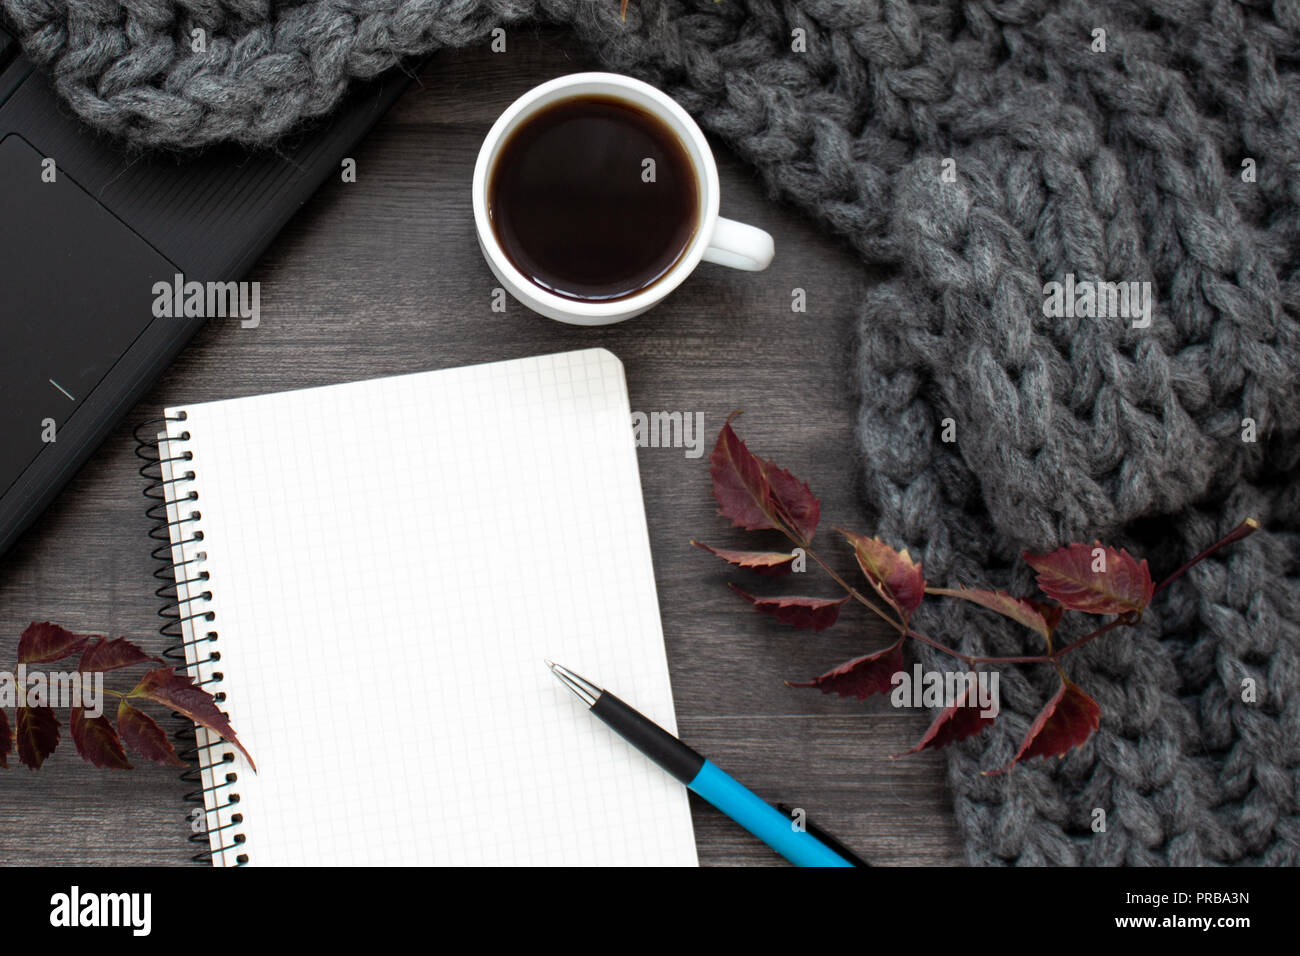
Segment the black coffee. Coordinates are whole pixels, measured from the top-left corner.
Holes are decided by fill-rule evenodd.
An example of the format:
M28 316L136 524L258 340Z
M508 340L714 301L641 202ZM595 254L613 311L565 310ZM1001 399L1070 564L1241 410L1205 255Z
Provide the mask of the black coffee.
M488 182L488 207L495 234L509 260L538 286L572 300L603 301L623 299L651 286L674 266L691 242L697 226L699 198L691 161L678 136L657 117L631 104L609 97L594 96L565 99L536 112L509 136L500 149Z

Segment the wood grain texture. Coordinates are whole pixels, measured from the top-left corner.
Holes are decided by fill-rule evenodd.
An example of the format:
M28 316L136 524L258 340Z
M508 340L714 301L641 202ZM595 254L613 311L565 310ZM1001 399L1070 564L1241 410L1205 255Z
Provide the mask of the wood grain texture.
M358 182L326 184L291 223L250 277L262 282L262 327L247 331L227 321L211 323L111 437L39 522L0 562L0 660L13 660L19 631L31 620L53 619L72 628L128 636L159 650L152 560L130 428L172 405L594 346L608 347L625 362L633 409L704 412L707 448L731 410L746 409L737 426L755 449L809 479L823 502L824 521L870 530L855 490L854 408L849 381L855 306L869 276L846 248L822 234L798 213L766 200L752 172L716 142L723 189L722 214L765 228L775 237L777 257L766 273L746 274L705 264L659 309L619 326L591 329L564 326L533 315L512 300L504 316L489 309L494 280L478 252L469 201L469 178L481 139L496 115L520 92L551 77L597 66L571 39L553 30L529 28L512 34L507 55L471 49L438 56L357 152ZM707 457L689 458L681 448L644 448L640 464L681 734L765 797L798 805L870 859L884 864L959 863L960 849L937 755L889 761L919 738L929 719L922 713L896 711L880 698L861 705L783 686L884 644L884 636L861 608L849 608L840 627L819 635L793 631L759 615L726 590L726 566L688 545L693 536L719 546L748 547L762 539L727 527L710 496ZM168 769L143 766L128 774L98 771L81 762L67 739L41 772L0 771L0 863L183 863L191 853L182 784ZM735 825L692 798L703 864L763 864L780 860ZM813 570L799 584L810 592L832 595L835 587ZM807 313L791 312L791 291L806 289ZM828 540L822 545L846 573L850 558Z

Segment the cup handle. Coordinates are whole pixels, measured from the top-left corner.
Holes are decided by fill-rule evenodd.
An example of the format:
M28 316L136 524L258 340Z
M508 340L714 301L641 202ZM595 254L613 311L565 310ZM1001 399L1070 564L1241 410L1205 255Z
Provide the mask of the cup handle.
M768 233L755 227L732 220L720 217L716 221L714 230L702 258L706 261L746 271L761 271L769 266L774 254L774 241Z

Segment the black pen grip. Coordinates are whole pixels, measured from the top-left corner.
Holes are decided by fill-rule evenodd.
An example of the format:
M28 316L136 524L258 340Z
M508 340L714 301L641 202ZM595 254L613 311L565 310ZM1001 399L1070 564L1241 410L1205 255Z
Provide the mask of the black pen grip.
M688 785L696 778L706 759L680 740L609 692L603 691L589 710L617 733L681 782Z

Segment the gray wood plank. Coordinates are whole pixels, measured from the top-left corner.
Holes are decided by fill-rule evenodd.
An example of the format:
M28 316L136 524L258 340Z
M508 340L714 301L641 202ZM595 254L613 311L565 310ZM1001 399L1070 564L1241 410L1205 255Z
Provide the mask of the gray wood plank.
M110 438L32 531L0 562L0 660L13 660L19 631L30 621L51 619L73 628L128 636L159 650L152 561L130 430L165 406L593 346L607 346L625 362L633 409L704 412L707 448L731 410L746 409L737 426L755 449L806 477L823 500L824 522L871 530L854 491L853 404L848 381L855 302L869 277L845 247L821 234L796 211L768 202L752 172L717 143L725 215L764 227L776 237L777 257L770 270L753 276L705 264L659 309L619 326L583 330L536 317L511 300L505 315L490 312L493 278L476 248L468 183L481 138L500 110L522 91L550 77L597 66L568 36L531 27L512 34L507 55L471 50L439 55L357 152L358 182L327 184L299 214L250 277L262 282L262 326L244 331L236 322L212 322ZM764 539L729 528L710 497L707 457L688 458L682 449L645 448L640 463L681 734L764 796L806 807L816 820L880 863L958 863L960 852L938 756L888 760L917 740L928 722L924 714L895 711L882 699L858 704L783 685L885 644L881 630L861 608L847 610L843 624L818 636L789 630L756 613L725 588L730 575L720 562L688 545L692 536L720 546L748 546ZM67 739L39 774L19 768L0 773L0 863L172 863L189 858L183 785L170 770L145 765L127 774L98 771L81 762ZM693 805L702 863L773 863L774 854L698 800ZM814 569L799 584L811 593L835 593ZM851 560L825 535L821 545L846 574ZM794 287L807 290L807 313L790 311Z

